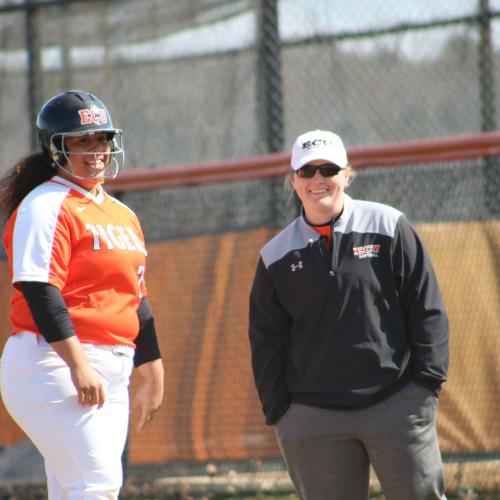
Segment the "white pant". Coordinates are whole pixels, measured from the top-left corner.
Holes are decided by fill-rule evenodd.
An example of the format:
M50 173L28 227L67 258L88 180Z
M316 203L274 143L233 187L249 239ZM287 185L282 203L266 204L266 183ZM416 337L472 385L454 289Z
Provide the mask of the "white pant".
M81 406L77 401L77 395L66 364L42 337L28 332L11 336L6 343L0 364L0 389L4 404L13 418L33 442L45 459L49 500L118 499L118 492L122 484L122 471L121 458L127 434L129 409L128 386L133 364L133 349L128 347L117 349L110 346L82 345L91 366L102 376L107 398L103 408Z

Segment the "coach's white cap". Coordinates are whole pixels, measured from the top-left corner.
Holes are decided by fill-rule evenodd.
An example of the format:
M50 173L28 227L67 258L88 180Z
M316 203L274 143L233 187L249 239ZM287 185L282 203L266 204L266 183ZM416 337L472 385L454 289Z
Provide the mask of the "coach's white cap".
M315 130L303 134L298 137L293 145L291 157L291 166L295 172L308 163L315 160L324 160L333 163L341 168L348 168L348 163L347 152L341 139L339 136L329 131Z

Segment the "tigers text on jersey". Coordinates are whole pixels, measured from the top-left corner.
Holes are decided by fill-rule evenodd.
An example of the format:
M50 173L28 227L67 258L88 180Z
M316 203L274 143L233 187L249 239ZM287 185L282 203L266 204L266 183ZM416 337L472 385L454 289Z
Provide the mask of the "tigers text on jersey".
M448 324L443 302L430 260L418 236L402 213L386 205L352 199L344 194L344 211L333 224L331 247L329 251L322 236L301 217L297 218L262 248L251 293L249 332L255 381L268 423L275 423L292 402L342 410L356 409L372 405L394 393L411 379L436 391L446 378L448 359Z
M28 194L8 220L4 234L4 243L9 261L12 282L29 281L48 283L60 289L80 342L105 345L124 344L132 346L139 330L137 311L141 298L146 296L144 277L146 266L146 253L143 234L137 216L122 203L101 190L95 198L86 190L63 178L57 176L38 186ZM15 287L12 299L11 319L14 333L25 330L39 333L22 293Z

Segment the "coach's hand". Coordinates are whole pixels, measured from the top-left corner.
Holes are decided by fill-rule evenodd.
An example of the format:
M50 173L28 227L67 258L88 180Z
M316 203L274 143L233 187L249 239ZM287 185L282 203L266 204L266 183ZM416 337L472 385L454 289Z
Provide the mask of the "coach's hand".
M143 364L137 367L136 370L140 376L141 380L139 381L133 401L132 408L139 411L138 419L136 427L137 431L141 431L151 420L163 401L164 383L164 373L162 359L158 359Z

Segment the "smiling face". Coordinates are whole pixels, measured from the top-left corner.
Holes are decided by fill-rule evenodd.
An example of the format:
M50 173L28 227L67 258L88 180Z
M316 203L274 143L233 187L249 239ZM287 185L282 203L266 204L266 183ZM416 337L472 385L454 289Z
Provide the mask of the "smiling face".
M337 175L330 177L322 177L318 170L311 179L300 177L295 171L291 175L291 183L303 205L305 214L308 221L313 224L324 224L337 217L342 212L344 200L343 197L345 187L349 184L350 169L346 168L339 171ZM315 160L308 163L307 165L317 166L325 164L325 160Z
M75 136L69 136L64 139L65 151L68 160L66 165L58 170L61 175L77 183L82 186L89 188L99 183L103 182L103 177L110 160L111 143L106 132L98 132L94 134Z

